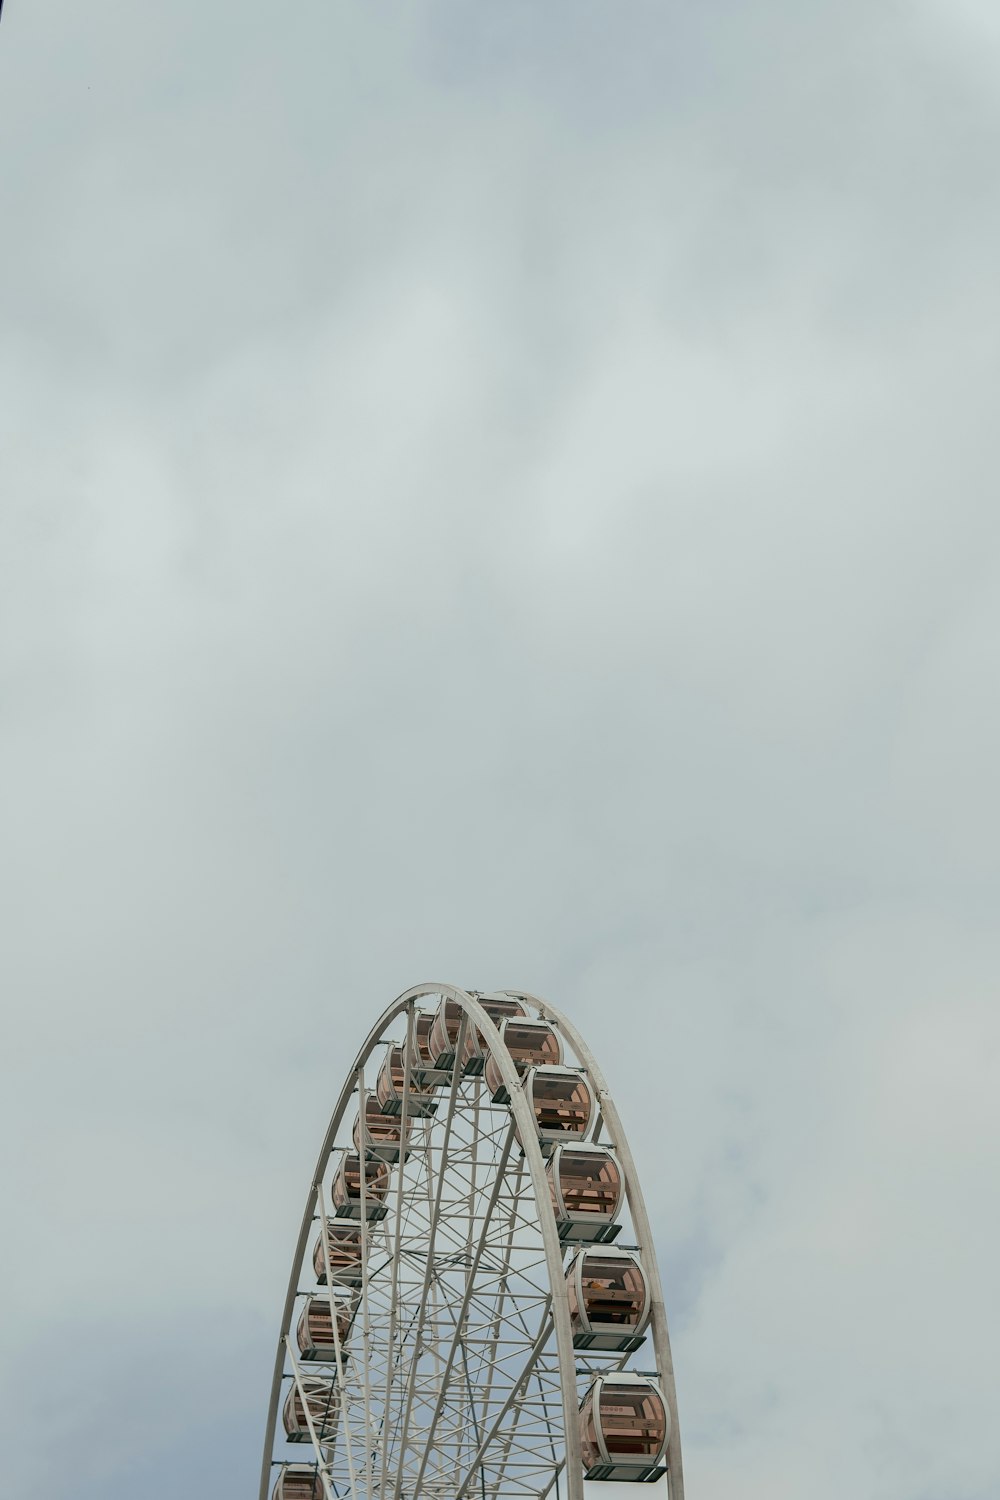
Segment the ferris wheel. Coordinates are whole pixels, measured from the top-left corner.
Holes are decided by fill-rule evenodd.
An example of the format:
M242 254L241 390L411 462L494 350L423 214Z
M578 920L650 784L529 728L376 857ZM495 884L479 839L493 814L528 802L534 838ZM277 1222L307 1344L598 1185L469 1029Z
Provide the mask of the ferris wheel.
M547 1002L521 991L478 992L431 983L407 990L380 1016L346 1077L319 1155L294 1255L276 1356L258 1500L544 1500L583 1500L585 1481L665 1482L670 1500L684 1500L681 1449L667 1324L648 1217L619 1115L595 1060L573 1025Z

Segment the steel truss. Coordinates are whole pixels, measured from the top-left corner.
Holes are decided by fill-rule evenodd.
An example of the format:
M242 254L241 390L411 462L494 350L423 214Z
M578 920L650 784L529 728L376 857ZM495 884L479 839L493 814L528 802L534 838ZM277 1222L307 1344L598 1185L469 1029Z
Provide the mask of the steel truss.
M542 1500L553 1490L558 1500L584 1500L578 1407L594 1376L630 1368L637 1357L646 1372L653 1366L672 1421L666 1457L669 1500L683 1500L684 1490L674 1377L664 1305L648 1217L621 1120L595 1059L572 1024L551 1005L521 990L482 996L440 983L405 991L379 1018L347 1075L319 1154L295 1250L275 1362L259 1494L267 1500L280 1465L310 1463L326 1500ZM592 1140L612 1147L621 1166L632 1233L648 1284L651 1310L646 1347L638 1354L574 1348L565 1276L569 1245L561 1244L547 1186L546 1159L516 1067L481 999L517 998L532 1017L547 1021L560 1035L569 1062L585 1074L598 1104ZM363 1116L386 1045L403 1044L406 1057L413 1052L416 1014L446 999L462 1007L456 1054L461 1060L466 1040L477 1032L498 1064L510 1102L494 1105L482 1075L451 1065L434 1114L410 1112L410 1069L406 1072L400 1116L401 1151L383 1207L367 1196L363 1172L358 1219L342 1219L361 1230L361 1285L349 1291L337 1283L323 1226L333 1215L333 1181L350 1143L355 1110ZM328 1298L335 1348L307 1361L296 1345L295 1327L305 1298ZM287 1447L279 1416L291 1384L305 1408L308 1442ZM309 1382L325 1381L326 1410L317 1422L306 1399ZM318 1287L311 1258L316 1235L322 1241L326 1284ZM349 1334L341 1341L337 1315L346 1299L354 1311Z

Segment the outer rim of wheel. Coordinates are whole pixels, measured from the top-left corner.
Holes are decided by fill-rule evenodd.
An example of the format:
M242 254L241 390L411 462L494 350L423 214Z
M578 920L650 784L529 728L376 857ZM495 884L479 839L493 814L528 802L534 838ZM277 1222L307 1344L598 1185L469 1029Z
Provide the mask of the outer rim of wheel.
M653 1340L662 1391L669 1407L672 1428L667 1447L668 1480L671 1500L684 1500L683 1466L674 1369L661 1281L651 1226L634 1160L618 1111L599 1064L575 1025L555 1006L528 991L512 988L495 992L523 1000L537 1008L540 1015L554 1022L572 1044L591 1081L622 1168L626 1194L651 1298Z
M284 1332L289 1328L321 1183L340 1127L355 1092L357 1077L394 1019L424 997L443 997L458 1002L481 1035L498 1064L510 1096L510 1105L531 1176L536 1203L547 1204L548 1196L545 1161L540 1148L534 1116L524 1096L521 1079L491 1017L473 994L447 983L428 982L406 989L378 1018L349 1068L325 1133L312 1178L292 1262L277 1345L265 1433L259 1500L269 1500L273 1450L285 1356ZM651 1229L634 1162L614 1101L594 1056L574 1025L556 1007L525 990L513 988L490 991L484 998L508 997L523 1000L556 1026L570 1042L591 1085L621 1167L626 1196L650 1291L652 1310L651 1326L661 1386L670 1414L670 1433L666 1453L670 1500L683 1500L684 1490L674 1374L662 1292ZM552 1313L559 1366L566 1448L565 1472L568 1500L584 1500L575 1359L563 1257L553 1214L542 1211L539 1218L552 1299Z

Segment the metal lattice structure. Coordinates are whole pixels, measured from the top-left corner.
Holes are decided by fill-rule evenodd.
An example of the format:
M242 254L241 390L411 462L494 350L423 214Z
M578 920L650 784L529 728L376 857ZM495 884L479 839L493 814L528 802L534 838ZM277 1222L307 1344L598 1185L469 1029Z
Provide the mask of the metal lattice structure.
M347 1075L320 1151L296 1247L283 1316L267 1422L259 1500L543 1500L583 1500L585 1480L665 1480L670 1500L684 1500L680 1439L667 1324L648 1217L619 1115L595 1059L571 1023L548 1003L518 990L483 993L429 983L404 992L379 1018Z

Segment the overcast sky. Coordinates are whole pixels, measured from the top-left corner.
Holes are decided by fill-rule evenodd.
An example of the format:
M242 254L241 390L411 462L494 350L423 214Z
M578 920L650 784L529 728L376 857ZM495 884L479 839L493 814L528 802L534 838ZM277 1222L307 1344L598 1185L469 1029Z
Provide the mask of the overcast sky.
M43 1500L243 1500L255 1487L277 1321L301 1204L334 1091L372 1016L411 982L527 986L572 1014L603 1061L635 1144L660 1243L691 1500L995 1500L1000 1488L996 1355L1000 1332L998 1005L1000 12L994 0L406 0L172 0L7 0L0 30L0 763L3 1228L2 1491Z

